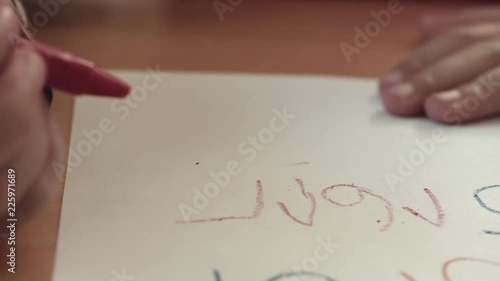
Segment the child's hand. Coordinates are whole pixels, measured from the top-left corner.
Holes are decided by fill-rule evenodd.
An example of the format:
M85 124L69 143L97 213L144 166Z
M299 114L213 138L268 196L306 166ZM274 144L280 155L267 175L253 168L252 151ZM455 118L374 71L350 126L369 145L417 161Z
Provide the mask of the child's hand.
M42 92L46 73L45 64L41 57L32 50L26 48L14 50L9 42L8 35L19 34L19 27L17 18L7 0L0 0L0 137L0 218L3 222L7 214L8 206L7 201L8 190L8 169L15 170L15 203L16 218L23 219L31 215L49 202L54 195L54 191L58 183L57 177L52 168L52 162L61 160L62 156L63 141L49 112L48 102ZM11 203L9 207L14 207Z
M380 87L382 98L387 110L395 115L410 116L419 114L425 111L428 117L436 121L453 124L477 120L500 114L500 9L490 9L486 10L464 12L437 17L430 15L422 19L421 28L429 40L386 76L381 80Z

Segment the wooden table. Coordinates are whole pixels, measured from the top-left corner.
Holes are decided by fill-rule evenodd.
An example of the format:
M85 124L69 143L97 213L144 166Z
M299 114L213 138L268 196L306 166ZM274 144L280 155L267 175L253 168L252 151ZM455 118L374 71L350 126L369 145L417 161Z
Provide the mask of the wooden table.
M417 1L402 1L403 12L393 16L389 25L381 30L359 54L353 54L351 63L347 62L339 47L342 42L354 44L354 27L364 28L373 18L369 12L387 9L387 1L315 1L311 0L293 1L255 1L245 0L231 11L224 14L224 21L220 20L210 0L173 1L165 0L130 0L110 1L70 0L37 34L38 39L66 49L95 61L106 68L130 69L141 70L149 66L159 65L163 71L180 70L256 72L263 73L296 73L330 75L349 75L365 77L379 77L410 52L420 40L414 23L418 15L426 11L441 11L458 8L464 4L439 4ZM63 189L63 184L53 187L59 195L58 200L36 218L25 225L18 233L17 274L8 274L1 265L0 280L39 281L50 280L54 261ZM73 99L65 95L57 94L52 110L63 130L65 137L69 139L71 126ZM42 9L35 3L31 9L36 12Z

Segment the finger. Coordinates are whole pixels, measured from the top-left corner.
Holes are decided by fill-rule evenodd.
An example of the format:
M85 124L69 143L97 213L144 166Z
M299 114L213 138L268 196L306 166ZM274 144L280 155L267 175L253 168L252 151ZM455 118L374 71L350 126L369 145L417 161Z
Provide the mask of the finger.
M2 0L0 3L0 70L4 66L7 61L11 53L12 46L10 42L11 36L19 34L19 26L18 19L15 13L12 8L8 3L8 1Z
M28 49L20 49L15 52L9 64L0 78L1 91L0 96L0 120L6 120L0 123L0 129L2 136L0 143L0 165L2 169L14 168L18 177L17 192L16 196L22 196L27 192L27 188L36 180L36 176L40 174L49 152L49 139L48 107L41 92L45 79L45 64L39 55Z
M397 66L391 72L381 79L380 86L381 89L393 86L433 64L440 59L473 43L491 39L499 36L500 22L493 24L489 24L475 25L453 29L430 41L414 52L404 61Z
M50 143L49 154L45 162L44 167L40 175L37 176L37 179L26 194L22 198L22 205L23 207L18 214L19 218L24 221L25 221L32 217L55 199L59 193L58 185L62 184L52 165L56 162L62 164L64 152L64 141L61 133L54 120L50 117L50 129L49 127Z
M34 129L39 129L39 122L45 120L41 117L48 115L48 109L42 95L41 90L45 81L46 71L45 63L40 56L28 48L22 48L15 51L8 65L1 74L0 79L0 120L7 120L9 121L0 123L0 130L4 136L0 142L0 163L2 163L13 154L18 152L23 147L24 141L28 139L22 135L27 128Z
M467 48L458 51L437 61L436 63L424 69L416 74L408 80L400 85L382 91L382 96L387 108L389 112L400 115L415 115L423 111L423 104L426 97L434 93L447 90L471 80L500 63L499 52L500 54L500 38L494 40L484 41Z
M488 7L470 10L463 10L458 12L444 13L428 13L421 17L419 21L419 26L424 36L431 37L445 30L464 25L476 23L496 22L500 22L500 9L495 7L488 6Z
M430 119L440 122L450 124L459 124L483 119L500 114L500 66L487 72L471 82L449 91L438 93L427 98L425 102L425 110Z

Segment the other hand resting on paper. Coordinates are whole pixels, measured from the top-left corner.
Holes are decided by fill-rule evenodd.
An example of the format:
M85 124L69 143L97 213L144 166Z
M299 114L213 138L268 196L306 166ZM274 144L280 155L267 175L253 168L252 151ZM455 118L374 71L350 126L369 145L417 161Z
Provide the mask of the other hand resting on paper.
M483 119L500 114L500 8L484 8L479 10L471 10L459 12L451 12L447 14L430 14L423 16L420 20L420 28L427 39L425 43L415 51L381 80L380 85L381 96L387 110L395 115L406 116L414 116L425 112L428 117L436 121L451 124L456 124Z

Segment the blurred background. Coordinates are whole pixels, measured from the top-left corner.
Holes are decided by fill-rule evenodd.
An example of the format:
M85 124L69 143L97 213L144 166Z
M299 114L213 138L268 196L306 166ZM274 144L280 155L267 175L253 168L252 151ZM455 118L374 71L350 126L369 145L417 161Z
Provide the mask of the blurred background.
M289 0L268 1L262 0L237 0L240 4L225 12L222 19L214 7L214 3L229 4L227 0L73 0L24 0L37 39L69 50L93 60L103 66L111 68L139 68L160 63L163 69L304 73L356 75L361 76L379 76L381 69L388 69L395 61L383 55L390 54L390 58L400 59L418 41L418 35L414 24L418 15L428 10L444 11L465 6L467 1L437 1L401 0L401 5L406 9L399 15L395 15L389 27L384 29L363 52L348 65L339 49L340 42L353 42L354 26L361 26L373 19L369 11L386 9L389 1Z

